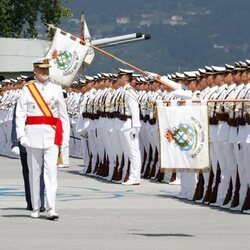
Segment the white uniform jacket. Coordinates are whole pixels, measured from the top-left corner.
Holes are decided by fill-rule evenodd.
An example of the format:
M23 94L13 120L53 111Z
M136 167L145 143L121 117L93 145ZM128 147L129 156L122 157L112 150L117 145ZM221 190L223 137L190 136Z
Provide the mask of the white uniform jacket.
M139 104L137 95L136 91L132 88L130 84L126 84L124 87L124 91L125 109L125 115L131 116L132 118L124 122L121 130L126 130L132 128L140 128L141 126L140 119Z
M20 96L17 103L16 116L16 124L17 138L19 139L23 136L27 137L28 141L27 146L34 148L46 148L50 147L54 145L55 134L55 130L49 125L42 124L36 125L25 125L26 117L31 116L44 116L38 105L35 100L32 96L28 88L25 86L22 90ZM63 144L68 146L69 140L69 135L70 131L69 120L61 86L54 84L49 81L42 83L35 81L35 84L43 98L47 104L55 118L60 118L62 123L63 133Z

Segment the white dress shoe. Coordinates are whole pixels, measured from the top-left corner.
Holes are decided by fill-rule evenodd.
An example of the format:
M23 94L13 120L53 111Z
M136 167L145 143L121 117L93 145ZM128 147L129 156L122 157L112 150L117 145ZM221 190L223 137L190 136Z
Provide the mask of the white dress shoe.
M78 171L79 175L86 175L86 169L82 169Z
M47 219L50 220L55 220L59 219L59 215L54 211L50 210L49 212L48 210Z
M128 181L122 183L122 185L140 185L140 182L137 182L132 180L128 180Z
M196 200L194 201L195 203L202 204L203 202L203 198L199 200Z
M246 210L243 210L243 213L248 214L250 214L250 209Z
M231 207L231 203L230 200L227 204L219 206L222 208L226 209L230 209Z
M233 211L241 211L242 205L243 204L239 204L239 205L235 207L231 207L230 210Z
M106 177L106 180L111 181L113 176L114 175L110 175Z
M223 200L219 200L215 202L217 203L211 203L209 204L210 206L219 207L223 205L224 199Z
M192 193L188 193L186 196L186 197L189 201L193 201L194 194Z
M35 210L37 211L33 211L30 216L32 218L39 218L40 216L39 210Z
M176 198L181 199L186 199L186 196L184 194L180 193L173 196Z

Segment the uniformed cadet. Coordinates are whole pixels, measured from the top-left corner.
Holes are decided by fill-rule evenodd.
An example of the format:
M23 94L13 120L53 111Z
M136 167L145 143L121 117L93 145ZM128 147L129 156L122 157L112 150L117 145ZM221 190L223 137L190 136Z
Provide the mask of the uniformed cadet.
M246 103L242 102L243 103L236 103L235 108L235 117L238 126L237 137L234 144L234 151L237 164L236 174L235 187L235 191L233 194L230 210L237 211L242 211L247 192L248 181L247 176L247 172L248 164L249 163L245 164L244 159L244 155L243 146L245 143L248 135L246 117L246 113L247 109L244 107L247 107ZM243 62L239 62L239 65L237 65L241 70L241 81L245 84L244 89L238 98L239 99L249 99L250 86L249 69L247 63Z
M81 86L81 82L75 81L74 81L72 85L72 90L66 103L67 103L67 107L69 115L70 121L70 143L71 147L69 148L70 154L71 156L78 157L82 157L82 152L83 150L81 140L81 136L77 133L75 128L76 124L77 117L79 116L79 106L81 95L82 95L80 91Z
M196 201L198 203L202 202L207 203L211 202L212 203L216 203L211 200L210 201L212 190L216 184L215 180L216 180L217 169L218 161L214 148L214 144L217 140L218 122L215 118L218 104L213 102L213 105L208 104L209 109L210 121L210 152L211 170L209 174L205 173L203 174L204 182L204 191L201 199ZM223 95L226 93L228 85L225 82L224 75L226 70L225 67L220 67L212 66L206 70L209 85L211 86L210 89L205 88L203 93L201 93L202 99L207 100L217 99L216 100L223 98ZM213 121L216 120L216 122Z
M250 156L249 158L250 140L250 124L249 113L250 115L249 103L245 103L244 106L243 112L246 123L244 127L245 128L242 134L245 135L240 139L241 141L242 152L241 154L243 157L243 164L242 169L239 170L240 180L241 185L240 190L239 202L239 206L236 207L236 211L239 207L243 213L250 213L250 208L249 204L250 204L249 200L250 196L249 190L250 184L250 171L249 164ZM248 84L246 85L247 89L249 89L250 77L250 60L246 60L247 66L247 80ZM245 95L244 98L249 100L250 98L250 90L247 90Z
M123 69L119 69L118 74L118 85L122 86L122 91L123 101L121 107L120 114L124 120L120 129L121 133L120 132L121 140L126 150L127 155L130 162L129 179L125 182L122 183L125 185L140 185L141 161L141 155L139 149L139 132L141 127L139 113L139 106L136 91L131 87L130 83L133 71Z
M26 147L29 171L32 204L33 210L31 214L31 218L38 218L40 205L39 196L40 189L39 180L43 165L44 167L44 176L46 195L46 206L48 213L48 219L52 220L60 218L59 217L55 209L55 202L57 186L57 169L58 147L69 143L69 121L66 106L64 99L62 90L60 86L56 85L49 81L49 67L50 67L48 59L43 58L33 62L35 76L36 80L31 84L23 88L17 103L16 116L16 125L17 137L22 145Z
M90 164L91 153L89 144L89 140L88 129L89 119L87 116L86 107L88 100L90 93L91 95L91 90L93 86L93 82L94 78L90 76L85 76L85 81L83 85L82 84L81 92L82 94L80 102L79 113L76 124L76 132L80 133L82 138L82 142L83 152L82 152L84 163L84 169L79 173L82 174L86 174L88 169L88 165Z

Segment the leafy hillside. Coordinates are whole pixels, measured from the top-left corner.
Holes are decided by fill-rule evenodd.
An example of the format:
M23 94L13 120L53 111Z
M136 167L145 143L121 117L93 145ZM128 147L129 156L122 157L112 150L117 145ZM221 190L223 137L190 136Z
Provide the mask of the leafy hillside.
M73 0L69 3L64 3L64 6L72 8L74 16L68 20L63 20L60 26L64 29L75 34L79 34L81 29L80 18L83 9L93 39L98 38L115 36L129 33L140 32L146 33L151 35L151 39L146 41L124 45L106 49L117 56L143 69L163 74L194 69L208 65L222 65L225 63L232 63L236 60L243 60L249 57L250 47L250 34L249 29L250 17L249 13L250 5L250 0L211 0L209 1L199 0L86 0ZM98 53L92 65L87 69L87 73L92 74L96 72L106 72L116 70L120 64Z

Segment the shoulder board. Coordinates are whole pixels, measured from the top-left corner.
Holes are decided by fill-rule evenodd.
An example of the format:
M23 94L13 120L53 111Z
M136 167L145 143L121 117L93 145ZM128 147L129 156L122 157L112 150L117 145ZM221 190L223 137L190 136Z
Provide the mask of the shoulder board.
M133 87L131 86L126 86L125 89L128 90L133 89Z

